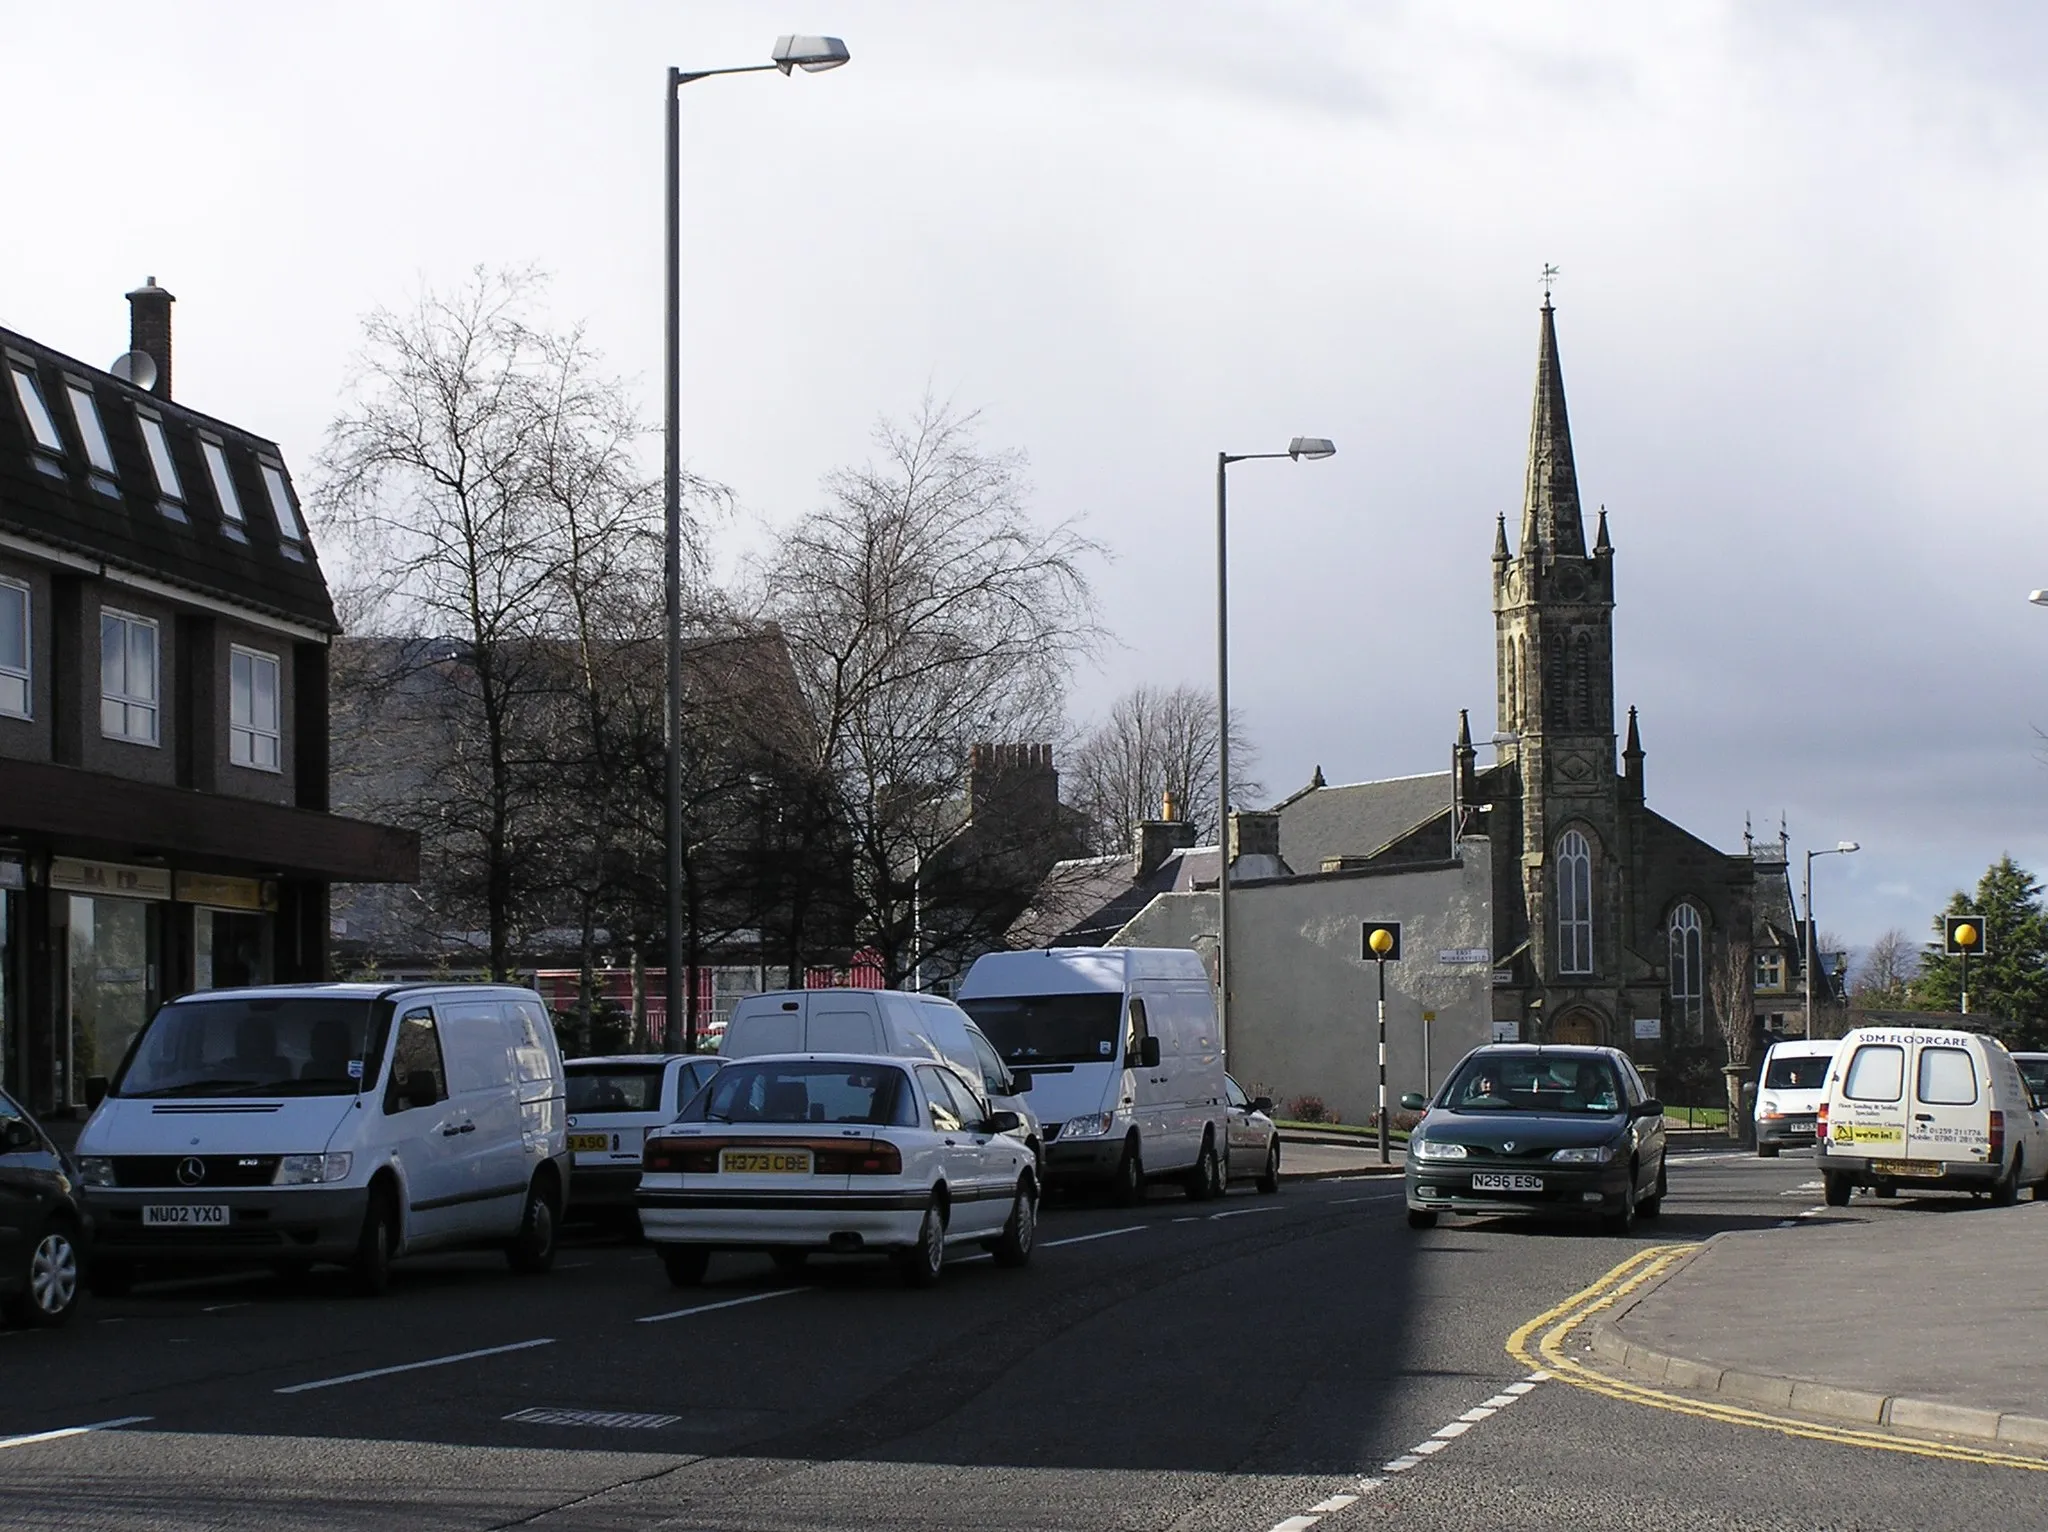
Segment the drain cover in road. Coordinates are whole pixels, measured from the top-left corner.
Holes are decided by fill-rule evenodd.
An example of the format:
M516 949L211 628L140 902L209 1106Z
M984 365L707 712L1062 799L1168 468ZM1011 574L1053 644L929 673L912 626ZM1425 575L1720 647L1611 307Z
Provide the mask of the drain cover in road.
M562 1426L601 1427L624 1429L653 1429L671 1425L681 1418L677 1415L576 1409L529 1408L502 1417L507 1421Z

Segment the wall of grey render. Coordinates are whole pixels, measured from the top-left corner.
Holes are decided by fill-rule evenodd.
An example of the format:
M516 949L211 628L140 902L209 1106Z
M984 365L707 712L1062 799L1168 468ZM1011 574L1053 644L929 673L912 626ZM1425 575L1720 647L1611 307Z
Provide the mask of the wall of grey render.
M1365 921L1401 920L1404 958L1388 965L1389 1100L1424 1087L1421 1012L1433 1009L1431 1048L1434 1084L1467 1052L1490 1040L1492 963L1444 964L1437 959L1442 950L1491 948L1491 862L1489 841L1476 835L1461 842L1462 863L1458 867L1368 874L1347 873L1232 886L1232 1001L1226 1045L1229 1070L1249 1092L1271 1094L1282 1107L1301 1095L1316 1095L1346 1123L1367 1123L1377 1103L1376 978L1360 954ZM1213 965L1216 900L1213 891L1159 896L1115 937L1115 944L1195 948Z

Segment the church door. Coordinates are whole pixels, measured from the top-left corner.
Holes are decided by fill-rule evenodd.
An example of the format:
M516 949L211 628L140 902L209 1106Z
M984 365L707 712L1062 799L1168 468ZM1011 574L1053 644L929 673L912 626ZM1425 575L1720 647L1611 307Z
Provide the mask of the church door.
M1568 1012L1558 1018L1551 1029L1550 1043L1596 1045L1602 1043L1600 1019L1593 1013L1582 1009Z

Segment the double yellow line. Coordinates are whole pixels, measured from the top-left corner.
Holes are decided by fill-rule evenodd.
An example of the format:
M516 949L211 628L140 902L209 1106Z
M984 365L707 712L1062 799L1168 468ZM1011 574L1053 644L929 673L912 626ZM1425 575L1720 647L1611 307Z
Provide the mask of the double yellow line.
M1507 1352L1526 1367L1544 1370L1560 1381L1611 1398L1729 1424L1773 1431L1782 1435L1944 1460L2048 1473L2048 1460L1941 1442L1905 1438L1880 1431L1829 1425L1671 1392L1623 1380L1588 1367L1567 1354L1565 1344L1573 1331L1671 1270L1701 1246L1684 1244L1648 1247L1617 1266L1584 1289L1517 1328L1506 1342Z

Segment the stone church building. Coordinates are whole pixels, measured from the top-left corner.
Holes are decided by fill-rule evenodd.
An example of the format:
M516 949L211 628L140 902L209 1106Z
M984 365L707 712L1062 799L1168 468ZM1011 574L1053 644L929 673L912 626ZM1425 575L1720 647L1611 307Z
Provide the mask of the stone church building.
M1404 920L1403 960L1388 971L1391 1067L1397 1092L1430 1084L1468 1048L1495 1038L1614 1044L1654 1069L1670 1048L1709 1041L1716 963L1730 967L1734 1014L1747 1017L1759 882L1771 876L1749 853L1726 854L1648 807L1637 713L1630 707L1622 734L1614 696L1615 554L1603 510L1587 543L1552 305L1545 297L1522 510L1516 527L1498 517L1490 568L1497 674L1495 760L1483 768L1462 712L1448 772L1336 786L1316 779L1271 809L1233 813L1229 834L1233 889L1229 1053L1234 1073L1282 1099L1311 1087L1360 1121L1370 1108L1369 971L1359 948L1363 920ZM1217 848L1193 848L1182 826L1167 820L1142 827L1137 855L1060 864L1009 937L1013 946L1126 943L1215 949Z

